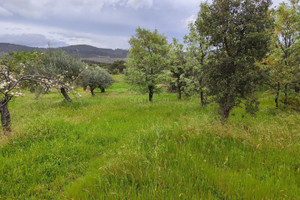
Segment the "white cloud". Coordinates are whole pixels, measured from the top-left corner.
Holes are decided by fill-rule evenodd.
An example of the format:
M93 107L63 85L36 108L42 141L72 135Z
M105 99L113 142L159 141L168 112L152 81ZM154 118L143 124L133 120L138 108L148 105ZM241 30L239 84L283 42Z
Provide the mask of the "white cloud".
M190 23L194 23L196 21L197 17L196 15L191 15L191 16L183 20L184 23L187 28Z
M166 3L173 7L177 9L189 7L190 8L194 8L198 10L199 10L200 6L200 3L205 1L201 0L164 0Z
M145 7L149 8L153 6L153 0L128 0L127 5L135 9L139 9L140 8Z

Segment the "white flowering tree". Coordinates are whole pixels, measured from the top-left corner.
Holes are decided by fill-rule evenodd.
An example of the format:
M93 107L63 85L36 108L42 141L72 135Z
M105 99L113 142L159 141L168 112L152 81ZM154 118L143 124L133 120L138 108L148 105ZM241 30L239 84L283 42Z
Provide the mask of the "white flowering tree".
M12 65L4 60L0 60L0 106L1 122L4 134L11 132L11 122L10 113L8 108L8 104L13 98L24 95L20 92L20 88L24 82L29 81L39 85L46 89L53 87L62 87L67 88L69 87L63 83L62 78L58 78L48 77L43 75L37 74L24 74L25 65L21 63L17 65Z

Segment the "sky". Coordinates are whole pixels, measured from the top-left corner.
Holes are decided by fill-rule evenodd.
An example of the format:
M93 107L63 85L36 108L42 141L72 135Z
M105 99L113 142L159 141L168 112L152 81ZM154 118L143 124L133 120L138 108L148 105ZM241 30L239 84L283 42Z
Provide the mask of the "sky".
M7 43L20 44L35 47L56 47L80 44L85 44L103 48L115 48L128 49L129 47L128 41L134 33L137 27L145 28L151 30L158 29L158 32L167 36L169 40L173 37L181 39L188 31L187 25L196 18L200 5L205 0L0 0L0 42ZM273 0L275 6L284 0Z

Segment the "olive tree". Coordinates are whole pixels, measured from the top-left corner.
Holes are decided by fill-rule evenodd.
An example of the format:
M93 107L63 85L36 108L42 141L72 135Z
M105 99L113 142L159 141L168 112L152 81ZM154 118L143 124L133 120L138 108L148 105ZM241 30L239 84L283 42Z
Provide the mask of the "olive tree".
M152 102L153 94L158 91L157 84L162 80L163 74L163 70L166 69L167 63L167 54L169 50L169 46L166 37L158 33L158 31L156 30L152 32L149 30L138 28L136 30L136 34L130 39L129 43L131 47L127 59L127 66L128 68L127 73L127 77L130 83L137 85L143 91L148 91L149 95L149 101Z
M21 64L25 64L24 67L26 64L26 68L24 68L24 74L27 75L38 74L33 69L37 67L37 65L41 65L41 60L43 56L43 54L44 53L35 51L29 52L20 51L16 52L12 52L8 55L2 58L7 60L7 66L9 66L12 71L18 70L19 68L18 66ZM36 100L38 98L41 93L46 93L49 91L48 90L42 87L39 83L30 81L25 81L20 83L20 87L23 89L29 89L31 93L32 92L35 92L36 96Z
M268 29L272 27L272 20L269 16L269 12L270 0L254 0L250 1L244 0L213 0L211 4L202 4L198 17L202 21L198 25L200 31L205 31L209 39L209 43L212 49L209 53L209 58L208 67L203 68L206 79L208 89L210 94L219 105L222 117L220 121L225 122L227 119L231 110L236 106L240 104L243 99L248 100L258 88L262 80L261 71L255 63L261 60L266 55L270 41L270 35ZM252 104L257 105L254 100Z
M116 62L115 60L111 66L109 66L110 73L115 74L123 74L125 69L126 69L126 65L124 64L127 63L123 60L116 60Z
M40 65L31 71L30 74L33 71L37 73L41 74L45 76L55 78L53 79L59 80L59 84L56 85L58 89L59 89L61 93L68 102L72 102L72 100L69 96L67 92L72 90L73 84L85 70L86 69L85 64L81 62L79 58L72 56L68 55L66 52L62 51L58 51L48 50L47 52L43 54L41 61L41 65Z
M8 104L13 98L24 95L20 92L20 88L23 83L27 81L33 82L42 86L46 88L52 87L60 83L59 81L50 77L38 74L25 74L24 72L27 64L20 63L16 66L15 62L11 62L11 59L3 58L0 61L0 106L1 122L4 133L8 133L11 132L11 122L10 113L8 108Z
M170 47L170 50L168 54L169 60L168 69L167 71L169 75L168 77L170 85L176 88L178 95L178 100L182 100L181 99L185 84L185 76L186 60L186 56L184 53L184 47L183 45L179 43L177 39L173 38L173 42Z
M186 66L186 72L187 82L186 86L185 91L189 93L197 93L200 97L202 106L207 105L206 94L206 84L205 80L204 67L207 66L208 56L210 49L209 41L209 37L206 31L200 24L203 23L202 18L198 17L197 21L189 25L189 34L185 35L184 39L186 46L186 57L187 61Z
M270 84L275 91L275 104L277 109L279 106L280 92L283 91L284 95L284 104L288 104L288 93L291 89L291 86L294 86L295 92L299 91L300 69L300 64L299 66L300 58L300 49L297 45L300 41L300 27L299 0L295 1L291 1L291 6L283 3L278 7L274 13L275 22L275 26L272 37L271 49L266 58L259 64L263 69L268 72Z
M106 70L99 67L92 67L90 66L82 75L80 78L81 82L81 86L86 90L87 87L89 87L92 95L95 96L94 91L96 88L100 88L101 90L101 92L105 92L105 89L110 87L113 84L114 80L112 77Z

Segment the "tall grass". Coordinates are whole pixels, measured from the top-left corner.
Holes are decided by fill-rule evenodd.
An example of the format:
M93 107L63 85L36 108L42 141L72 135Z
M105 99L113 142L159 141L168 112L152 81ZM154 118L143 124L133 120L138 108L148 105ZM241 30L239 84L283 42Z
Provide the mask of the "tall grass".
M96 97L92 97L89 92L82 92L83 97L77 99L71 104L64 102L59 94L53 93L43 96L37 101L30 93L26 97L17 99L9 105L11 111L14 133L9 136L0 136L0 199L201 199L299 199L300 193L300 113L275 109L268 94L262 94L260 110L256 118L249 116L240 108L234 110L227 125L223 126L219 123L216 106L201 107L198 99L186 99L178 102L175 94L166 94L154 95L154 103L148 103L145 95L136 94L129 90L129 86L120 79L104 94L96 93Z

